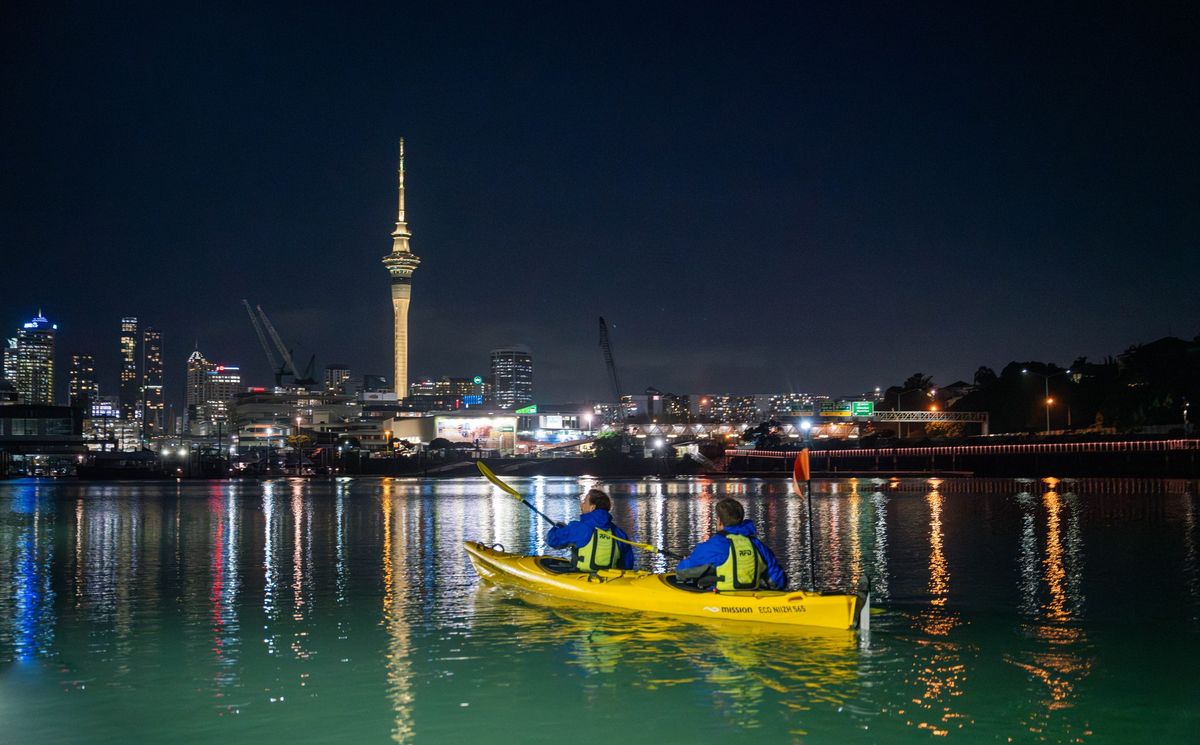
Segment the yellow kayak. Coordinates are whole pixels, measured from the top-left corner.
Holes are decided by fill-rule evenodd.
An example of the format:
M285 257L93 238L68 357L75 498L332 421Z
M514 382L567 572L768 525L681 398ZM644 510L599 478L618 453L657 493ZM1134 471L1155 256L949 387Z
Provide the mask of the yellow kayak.
M567 569L563 560L554 557L517 555L473 541L465 541L464 546L479 576L486 580L553 597L624 609L718 620L843 629L865 629L869 626L870 608L869 593L838 595L768 590L713 593L675 584L674 573L658 574L637 570L602 570L590 574Z

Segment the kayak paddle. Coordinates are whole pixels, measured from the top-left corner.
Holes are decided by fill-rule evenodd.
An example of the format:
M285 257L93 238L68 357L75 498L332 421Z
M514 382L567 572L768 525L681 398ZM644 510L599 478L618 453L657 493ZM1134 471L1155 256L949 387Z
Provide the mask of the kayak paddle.
M487 466L481 460L477 460L476 464L480 472L493 484L528 507L552 525L557 526L558 524L535 507L529 502L515 489L503 481ZM681 560L685 557L649 544L641 543L619 537L609 531L597 528L597 532L607 535L614 540L654 553L658 553L672 559Z

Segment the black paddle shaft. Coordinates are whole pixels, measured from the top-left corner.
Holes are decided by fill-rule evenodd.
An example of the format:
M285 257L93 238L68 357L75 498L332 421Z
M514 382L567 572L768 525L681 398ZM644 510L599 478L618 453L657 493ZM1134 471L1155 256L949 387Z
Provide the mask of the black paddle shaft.
M520 501L532 510L536 514L543 518L548 523L553 526L557 526L557 523L540 511L525 499L521 497Z

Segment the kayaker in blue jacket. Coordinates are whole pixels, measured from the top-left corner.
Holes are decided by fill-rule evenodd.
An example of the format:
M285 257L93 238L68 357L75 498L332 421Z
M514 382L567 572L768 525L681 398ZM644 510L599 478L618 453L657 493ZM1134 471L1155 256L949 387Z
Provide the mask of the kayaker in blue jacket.
M743 506L736 499L724 498L715 505L719 531L695 547L689 556L678 563L675 576L681 580L694 582L701 587L714 587L718 591L761 589L785 589L787 582L786 575L771 551L757 536L753 522L745 519Z
M580 518L565 525L559 523L548 531L546 538L548 544L555 549L572 548L572 564L580 571L590 572L605 568L632 569L634 564L633 547L615 540L599 531L608 531L620 538L628 540L628 535L613 523L611 515L611 500L603 490L592 488L580 500Z

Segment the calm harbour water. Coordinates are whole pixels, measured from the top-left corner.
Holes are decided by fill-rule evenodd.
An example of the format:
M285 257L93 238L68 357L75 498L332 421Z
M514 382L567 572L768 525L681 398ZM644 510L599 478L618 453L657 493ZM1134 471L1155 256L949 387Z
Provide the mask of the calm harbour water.
M964 742L1195 742L1200 728L1200 504L1195 483L1157 480L928 480L816 482L814 495L817 582L832 591L870 575L880 608L868 637L818 630L782 632L564 606L481 585L461 547L464 538L500 543L512 550L544 552L544 525L524 507L479 479L443 481L397 479L279 480L263 482L108 483L0 481L0 740L7 742L548 742L605 737L628 742L922 742L941 735ZM783 480L606 481L617 503L616 520L642 540L683 550L712 531L712 505L726 494L741 498L797 586L806 583L805 505ZM572 516L587 479L512 479L538 507L556 519ZM641 556L640 566L662 570L664 560Z

